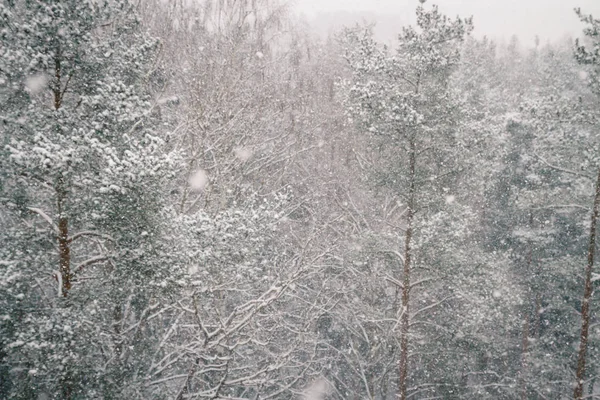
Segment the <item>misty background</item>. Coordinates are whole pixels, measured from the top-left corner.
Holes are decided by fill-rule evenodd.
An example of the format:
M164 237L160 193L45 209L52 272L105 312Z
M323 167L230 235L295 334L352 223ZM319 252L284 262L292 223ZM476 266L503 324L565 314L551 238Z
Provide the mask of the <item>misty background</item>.
M578 7L596 16L600 15L600 2L594 0L442 0L435 2L443 12L449 16L473 16L475 28L473 34L477 37L487 36L498 42L508 41L512 35L517 35L522 43L527 46L534 44L535 36L539 36L541 43L558 40L567 37L581 37L581 25L573 9ZM400 27L415 23L414 7L418 4L418 0L291 0L289 4L293 10L320 35L331 33L345 25L349 25L359 22L376 23L375 34L379 40L389 43L395 39Z

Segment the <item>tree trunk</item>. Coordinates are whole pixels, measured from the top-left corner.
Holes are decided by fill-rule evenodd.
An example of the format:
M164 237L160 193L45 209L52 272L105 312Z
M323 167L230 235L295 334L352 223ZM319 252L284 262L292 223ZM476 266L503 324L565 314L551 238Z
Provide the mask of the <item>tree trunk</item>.
M408 354L409 314L410 286L411 258L411 243L413 231L413 224L415 200L416 182L415 170L416 168L416 149L414 139L411 139L409 159L410 179L409 193L408 197L407 224L405 235L404 263L402 296L401 325L400 350L399 373L399 380L398 397L402 400L406 400L407 396Z
M534 321L533 338L539 339L541 332L541 324L542 302L542 289L539 281L541 278L541 263L538 263L537 269L536 280L536 285L535 289L536 291L535 310Z
M71 282L70 259L70 248L68 240L68 219L61 214L59 217L59 222L58 226L59 230L58 238L59 252L59 260L61 279L61 293L65 298L72 287Z
M67 193L65 187L65 183L63 178L61 175L57 180L55 189L57 197L58 227L58 238L57 236L59 255L59 270L61 277L61 292L62 296L66 297L71 289L71 281L72 275L70 267L71 262L70 245L68 235L68 218L65 212L65 205Z
M68 218L66 214L65 207L67 196L66 183L63 175L61 173L55 183L56 196L58 219L58 232L57 236L59 257L60 289L60 293L63 297L67 297L71 287L71 256L70 251ZM52 88L54 109L57 111L61 108L63 94L67 90L62 88L62 68L61 64L62 56L60 44L57 44L54 62L55 70L55 79ZM62 393L64 400L70 400L73 396L73 386L71 370L69 365L66 375L61 379ZM56 130L61 129L57 124Z
M581 311L582 323L576 375L576 382L574 392L574 399L579 400L583 398L583 386L585 374L587 345L588 345L588 334L590 322L590 302L592 295L592 272L594 260L596 241L596 230L600 204L600 171L599 169L596 185L594 202L591 220L587 265L585 271L585 285Z
M530 324L530 319L528 307L526 307L523 313L524 318L523 321L522 344L521 365L521 369L519 375L519 382L522 400L527 400L527 384L526 380L527 370L527 359L529 348ZM533 245L530 239L528 242L528 247L526 269L525 273L529 276L532 265L533 255ZM533 214L530 210L529 217L529 230L533 229ZM530 283L532 279L528 279ZM535 280L535 273L533 278Z
M521 367L519 379L520 383L521 397L522 400L527 400L527 386L526 382L527 364L527 358L529 342L529 315L526 309L524 315L523 329L522 336L522 346Z
M71 289L71 282L72 274L70 268L71 260L70 249L70 245L68 237L68 219L65 213L65 204L67 195L66 184L62 175L57 178L55 190L57 197L58 227L59 270L61 277L61 292L62 296L66 297ZM55 68L54 74L55 80L52 89L54 101L54 107L57 112L62 107L62 97L66 88L63 90L62 86L61 47L57 44L55 59L54 58Z

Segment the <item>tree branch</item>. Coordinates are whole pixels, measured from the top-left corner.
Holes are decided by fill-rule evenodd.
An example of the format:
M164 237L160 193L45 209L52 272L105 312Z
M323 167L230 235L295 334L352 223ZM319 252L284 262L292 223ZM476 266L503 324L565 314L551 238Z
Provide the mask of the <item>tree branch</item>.
M68 243L70 243L81 237L86 236L94 236L103 238L110 241L115 242L115 241L111 236L92 231L83 231L77 233L68 239Z
M77 265L74 270L74 273L78 273L86 267L93 264L108 260L110 258L107 256L97 256L89 259Z
M593 180L594 178L588 175L580 173L576 171L574 171L551 164L543 158L538 155L534 153L534 156L544 164L550 168L555 170L561 172L577 176L584 177L588 179Z
M58 228L54 223L51 217L47 215L44 211L39 208L35 208L29 207L27 209L32 212L36 213L39 215L50 224L56 234L60 233Z

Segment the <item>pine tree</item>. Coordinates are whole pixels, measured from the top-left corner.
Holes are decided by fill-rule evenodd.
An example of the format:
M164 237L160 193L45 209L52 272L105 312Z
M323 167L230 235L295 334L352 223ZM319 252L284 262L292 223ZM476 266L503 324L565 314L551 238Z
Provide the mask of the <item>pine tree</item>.
M581 327L574 395L574 399L578 400L583 398L584 383L586 375L586 360L589 344L589 333L591 318L591 305L593 290L593 271L596 249L597 224L600 211L600 168L597 174L591 218L587 263L584 274L584 292L581 304ZM589 83L592 90L596 95L600 95L600 60L599 56L600 46L600 20L594 18L590 15L583 14L580 9L576 9L577 14L582 22L588 25L583 32L591 42L589 46L582 45L578 40L576 44L576 58L579 63L592 66L590 76ZM592 161L597 167L598 161L597 154L599 144L595 143L595 156Z
M369 30L359 29L346 31L344 38L347 44L346 56L353 73L348 92L348 106L350 117L370 133L384 139L386 167L390 171L381 178L391 191L401 198L406 206L403 239L403 250L397 253L403 264L402 278L397 279L401 288L400 329L400 342L398 396L403 400L407 398L407 389L409 362L410 313L417 313L411 309L411 291L414 281L415 243L421 243L423 238L414 235L426 228L428 215L417 215L422 210L430 207L431 201L422 187L432 183L436 188L452 170L449 154L457 140L454 113L455 107L451 93L448 89L449 79L460 58L459 45L472 28L472 20L451 20L439 12L435 5L429 11L420 5L417 9L417 28L405 27L399 37L399 45L395 54L391 55L374 41ZM439 160L434 163L430 157Z
M165 239L170 215L163 196L173 163L156 131L146 80L158 42L144 34L132 5L127 0L104 2L70 0L66 1L4 1L0 8L0 117L2 214L8 223L2 233L2 272L8 274L7 314L2 323L2 350L5 365L12 366L8 375L2 378L10 397L26 397L27 390L62 398L136 398L136 386L124 384L136 376L143 348L153 339L136 335L136 330L124 331L133 320L140 324L157 294L176 284L181 271Z

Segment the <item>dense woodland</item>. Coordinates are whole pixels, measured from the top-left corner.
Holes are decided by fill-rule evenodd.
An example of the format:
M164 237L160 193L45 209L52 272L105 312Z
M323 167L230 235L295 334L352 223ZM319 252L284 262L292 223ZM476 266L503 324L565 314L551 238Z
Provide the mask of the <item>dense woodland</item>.
M309 399L600 399L600 329L596 232L600 203L600 22L580 10L581 39L522 46L516 37L504 44L470 35L476 20L450 17L429 2L416 7L416 26L399 26L396 43L387 47L374 40L371 26L353 25L329 37L318 37L284 5L272 0L1 0L0 11L0 399Z

